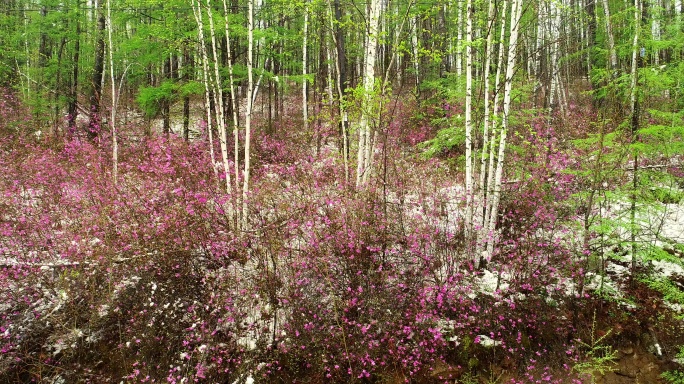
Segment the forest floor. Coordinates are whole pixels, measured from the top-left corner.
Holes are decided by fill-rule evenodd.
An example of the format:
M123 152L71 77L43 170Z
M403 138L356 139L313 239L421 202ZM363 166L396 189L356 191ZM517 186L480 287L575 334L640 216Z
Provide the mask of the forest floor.
M681 349L684 344L684 188L677 160L642 191L651 198L630 218L629 172L610 174L598 183L586 149L572 143L588 136L590 102L549 128L546 117L517 124L506 176L496 255L480 264L463 234L464 202L459 148L449 148L428 159L421 143L435 136L445 109L441 101L423 106L404 98L383 128L374 182L361 192L346 184L335 128L313 124L311 132L301 132L293 98L279 120L268 122L264 111L255 120L253 185L249 196L250 228L240 228L235 220L240 194L228 192L210 164L206 134L197 128L191 142L161 135L161 120L146 122L133 112L120 132L120 179L113 185L108 132L95 145L82 135L56 139L32 135L35 129L23 106L6 95L1 107L0 175L0 314L0 382L214 382L503 383L684 383ZM172 131L179 134L180 108L172 108ZM593 207L586 202L590 185L598 185ZM194 104L190 120L201 121L202 109ZM623 169L617 160L605 169Z

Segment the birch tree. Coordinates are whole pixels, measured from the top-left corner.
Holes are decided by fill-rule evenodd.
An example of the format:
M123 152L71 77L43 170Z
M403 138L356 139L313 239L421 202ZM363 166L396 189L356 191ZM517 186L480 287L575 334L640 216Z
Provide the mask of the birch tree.
M234 84L233 62L230 33L229 15L227 3L227 0L223 0L224 15L225 21L225 29L226 49L229 78L230 99L232 114L234 149L234 162L233 166L234 168L235 190L239 191L239 132L238 113L239 109L236 103L237 97Z
M110 126L112 134L112 139L113 181L114 185L117 185L118 179L118 144L116 126L116 112L117 104L115 75L114 72L113 47L112 29L113 31L111 11L111 0L107 0L107 23L109 52L109 60L111 95L111 103Z
M634 32L632 44L632 51L630 83L630 112L631 142L634 145L639 140L638 135L640 114L639 107L639 100L637 95L639 58L640 52L639 46L642 14L643 13L641 0L634 0L633 6L634 10ZM636 271L636 238L638 229L636 223L636 205L637 199L639 159L638 151L634 151L632 162L632 190L630 194L630 221L631 243L631 265L630 284L634 284Z
M345 35L341 28L340 24L342 20L342 12L339 0L334 0L334 21L332 7L329 0L328 1L328 8L330 27L334 32L332 35L335 47L335 66L337 75L335 83L338 97L339 115L340 120L339 122L342 141L342 149L346 183L350 183L349 158L349 129L347 109L345 103L345 96L348 83L347 80L347 72Z
M253 64L254 42L254 0L248 0L248 37L247 60L247 76L248 80L247 93L247 102L245 116L245 132L244 155L243 191L242 202L242 227L245 228L247 224L248 210L248 204L247 197L249 188L250 174L250 165L251 127L253 104L253 100L252 95L254 87L253 80Z
M496 2L489 2L487 20L485 61L483 74L484 92L484 106L482 146L480 161L479 186L477 197L480 204L486 201L486 188L485 184L486 178L486 163L488 151L490 144L490 112L492 108L491 104L490 89L490 82L491 62L493 47L493 40L495 17L495 11ZM484 238L484 234L481 229L478 234L476 255L480 254L482 250L481 244ZM480 214L478 223L481 227L484 223L484 218ZM506 12L506 0L504 0L503 7L503 11ZM502 30L505 26L505 22L503 22ZM479 210L484 214L485 210ZM498 76L496 80L498 85Z
M303 126L305 131L308 131L308 108L307 75L307 38L308 32L309 10L308 2L305 0L304 3L304 18L303 31L302 54L302 74L303 78L302 87L302 104Z
M225 116L223 99L223 90L219 68L219 58L217 52L217 48L215 28L213 18L213 13L210 0L206 0L207 12L209 23L213 61L214 73L213 90L214 102L216 113L215 120L218 127L219 137L224 175L226 184L225 189L227 194L231 194L231 182L230 167L228 155L227 134L225 124Z
M202 66L202 74L205 91L205 100L206 120L209 143L209 147L211 167L218 182L218 171L216 167L213 140L212 118L210 105L211 105L210 94L211 96L210 85L211 79L208 64L208 55L206 50L206 46L204 34L204 25L200 0L192 0L193 13L198 27L198 33L199 47Z
M604 11L605 18L604 21L605 27L608 43L608 47L610 58L610 69L614 71L617 69L617 52L615 47L615 43L613 34L611 18L610 9L609 5L608 0L602 0L602 4Z
M522 0L512 0L510 16L510 36L508 45L507 60L504 84L503 113L499 135L498 152L496 159L496 168L493 180L493 187L491 193L491 197L488 201L488 207L487 218L484 225L491 237L495 232L500 198L506 147L506 142L510 110L513 77L517 59L516 52L518 44L519 25L522 13ZM487 242L487 255L490 256L493 254L495 238Z
M466 199L465 230L466 238L469 238L472 232L473 202L473 170L472 141L472 116L473 110L472 99L473 77L473 5L472 0L467 0L466 5L466 84L465 107L465 189Z
M363 87L364 91L362 103L361 114L358 132L359 132L357 159L357 176L356 183L357 187L368 181L371 165L371 158L372 148L371 131L369 121L372 117L374 108L373 103L373 99L375 79L375 65L378 41L379 37L379 20L381 3L380 0L371 0L367 20L367 25L368 37L365 49L365 67L363 75Z

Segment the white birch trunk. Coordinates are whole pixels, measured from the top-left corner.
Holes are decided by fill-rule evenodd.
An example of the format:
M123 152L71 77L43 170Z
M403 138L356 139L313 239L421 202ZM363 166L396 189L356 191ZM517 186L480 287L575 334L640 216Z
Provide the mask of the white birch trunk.
M617 55L612 28L612 23L610 14L610 10L608 0L602 0L602 4L604 9L605 21L605 27L608 40L608 45L610 60L610 66L613 71L617 69Z
M402 79L401 60L401 55L395 53L396 66L397 70L396 75L397 73L397 81L400 85L402 83ZM399 48L401 35L400 33L400 29L395 27L394 30L394 46ZM397 20L400 18L399 6L399 2L394 2L395 7L394 10L394 15Z
M456 47L457 45L456 60L456 72L458 77L460 78L463 72L462 65L462 48L463 38L462 33L463 27L462 29L463 23L463 14L462 7L459 2L457 6L458 10L457 15L457 42Z
M490 112L491 108L490 101L490 82L489 75L491 67L491 59L493 47L493 35L495 4L493 1L489 3L487 29L484 75L483 81L484 83L484 100L483 137L480 163L479 186L477 195L479 204L484 204L485 199L486 163L487 154L489 145ZM475 255L479 256L482 250L482 241L485 234L483 230L485 211L481 209L477 219L481 229L478 233L478 238Z
M117 105L115 77L114 73L113 50L113 43L112 34L113 30L111 14L111 0L107 0L107 18L109 51L111 94L111 104L112 102L111 110L110 123L112 134L113 181L114 185L116 186L118 182L118 144L116 126L116 111Z
M558 7L555 1L551 0L548 4L549 33L548 34L551 40L550 65L551 70L550 79L550 87L548 97L548 107L549 119L553 114L556 102L556 94L558 91L559 67L558 60L559 35L558 24Z
M634 34L632 48L631 76L630 97L630 103L632 116L636 112L637 98L637 86L639 46L640 25L641 21L641 9L642 5L640 0L634 0L634 25L635 29Z
M473 52L472 48L473 42L473 23L472 0L467 0L466 5L466 83L465 106L465 180L466 210L464 224L466 239L469 239L472 233L473 223L472 224L473 211L472 204L473 198L473 178L472 139L472 91L473 81L472 76Z
M545 33L544 22L545 18L540 16L538 17L535 50L535 75L537 79L537 88L541 82L539 78L541 74L541 60L544 53L544 48Z
M209 23L213 60L214 73L213 92L216 116L216 120L219 131L219 137L224 176L225 178L225 189L227 194L231 194L231 177L227 141L227 134L225 124L225 114L223 102L223 89L219 69L219 58L217 52L217 47L212 8L210 0L206 0L207 12Z
M307 45L308 23L309 16L308 3L306 0L304 3L304 15L303 36L302 59L302 72L303 76L302 91L302 95L303 99L302 104L302 109L304 129L305 132L308 132L308 108L307 75Z
M662 4L660 0L651 0L651 29L652 37L654 41L661 41L661 27L660 22L662 10ZM654 51L653 61L656 66L659 66L659 59L660 61L659 53L659 49L655 48Z
M254 0L248 0L248 40L247 63L248 88L247 91L247 103L245 119L244 169L243 191L242 202L242 227L246 229L248 218L248 204L247 197L249 189L250 171L251 118L253 105L252 99L253 87L253 63L254 41Z
M503 107L503 116L498 151L497 162L492 200L492 208L490 212L489 225L488 232L494 234L497 219L500 198L503 170L508 122L510 114L511 93L514 70L516 63L516 53L518 42L519 23L522 11L522 0L513 0L512 4L510 34L510 38L508 48L508 55L505 80ZM488 256L493 254L494 241L489 241L487 249Z
M234 157L233 161L235 186L235 190L239 192L239 138L238 115L237 96L235 91L232 58L230 34L229 27L229 15L227 1L223 0L225 24L226 46L229 75L230 91L230 95L232 110L233 131L234 147Z
M415 74L416 88L419 84L419 56L417 32L417 23L415 17L410 17L411 29L411 42L413 57L413 65Z
M505 19L501 25L497 61L497 69L495 77L495 88L496 92L493 105L492 112L489 146L486 195L487 197L485 212L483 216L483 222L481 239L489 238L489 224L492 207L494 184L496 153L496 142L499 131L497 128L498 122L497 123L500 101L500 84L502 69L504 65L504 57L506 24ZM508 1L504 0L502 8L505 15L508 7Z
M368 180L371 160L372 144L369 121L374 114L373 98L375 79L375 66L379 36L379 23L380 9L381 5L380 0L371 0L368 18L368 24L367 28L368 34L367 42L365 52L365 67L363 76L364 94L362 105L361 116L359 126L359 143L357 157L357 178L356 183L357 187Z
M349 179L350 175L349 170L349 146L347 130L348 122L348 116L344 101L344 93L342 89L341 70L340 59L337 54L337 50L335 50L335 67L337 75L336 82L336 89L338 94L340 110L343 142L343 159L345 174L345 183L349 184L350 180ZM328 1L328 11L330 30L335 32L335 27L333 19L332 5L329 0ZM331 35L336 48L338 44L336 34L333 32Z
M210 106L210 73L208 67L208 56L206 50L206 46L203 29L203 20L200 0L192 0L193 11L198 27L198 37L200 46L203 80L205 88L205 105L207 125L211 166L218 183L218 171L216 166L213 142L213 137Z

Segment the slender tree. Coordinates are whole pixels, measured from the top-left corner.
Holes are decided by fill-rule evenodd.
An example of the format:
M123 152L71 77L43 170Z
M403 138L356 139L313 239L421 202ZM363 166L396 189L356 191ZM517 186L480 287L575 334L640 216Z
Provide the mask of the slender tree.
M473 106L472 98L473 86L473 5L472 0L466 0L466 84L465 107L465 189L466 199L465 230L466 238L469 239L472 232L472 225L473 209L472 205L473 199L473 167L472 144L472 140L473 120L472 122Z
M193 0L192 3L193 11L198 27L198 35L200 54L202 65L202 72L205 91L205 100L206 120L209 143L209 148L211 167L218 183L218 170L216 166L214 151L213 138L211 107L211 100L210 73L208 63L208 55L206 50L206 46L204 34L204 25L200 0Z
M109 57L111 96L110 127L112 134L112 150L113 168L112 172L114 185L118 184L118 141L116 127L116 113L117 105L116 88L113 53L113 31L111 11L111 0L107 0L107 25L108 35Z
M304 14L303 31L302 54L302 74L303 78L302 87L302 109L303 123L304 131L308 131L308 112L307 71L307 43L309 19L309 8L308 1L306 0L304 2Z
M245 117L245 132L244 155L243 191L242 202L242 227L246 229L248 216L248 196L251 166L250 150L251 142L251 127L253 107L253 93L254 89L253 76L254 37L254 0L248 0L248 37L247 60L247 75L248 79L247 92L247 103Z
M501 191L508 125L509 120L512 88L514 71L517 57L516 53L518 46L518 38L520 21L522 13L522 0L513 0L510 15L510 34L508 46L507 60L504 84L503 115L498 140L498 153L496 162L496 168L490 206L486 223L486 227L491 235L494 233L496 227ZM494 241L488 241L487 255L493 255Z
M95 2L95 12L97 13L96 44L95 55L92 79L90 99L90 118L88 126L88 134L91 139L96 138L99 134L101 127L100 105L101 101L104 66L105 44L104 29L105 31L105 16L99 1Z
M379 22L381 5L380 0L371 0L368 12L367 23L368 38L366 43L365 52L365 67L363 75L363 84L364 90L361 111L361 115L358 132L359 136L357 159L357 178L356 182L357 186L367 182L371 169L371 157L373 142L372 143L370 121L374 115L374 102L375 68L378 42L379 40Z

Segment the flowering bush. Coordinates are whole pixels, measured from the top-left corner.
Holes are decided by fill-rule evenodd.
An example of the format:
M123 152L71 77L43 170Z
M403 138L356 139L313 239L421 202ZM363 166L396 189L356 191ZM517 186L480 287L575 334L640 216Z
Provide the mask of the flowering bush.
M352 382L447 381L467 374L513 372L512 382L558 382L572 375L571 365L581 357L576 339L586 336L582 328L595 304L577 285L584 270L566 223L575 219L571 196L580 187L576 177L562 171L572 163L569 151L543 121L533 121L527 130L520 128L503 198L502 237L489 264L477 269L462 227L463 200L453 175L439 160L415 158L407 148L426 137L427 128L410 129L408 107L402 106L378 136L376 176L368 186L358 191L345 183L344 166L337 152L324 147L312 152L311 136L280 129L275 134L257 134L255 177L248 197L249 215L246 226L240 228L235 217L242 194L226 192L224 181L215 177L204 135L189 143L172 136L138 138L136 126L122 130L118 184L113 184L108 133L102 130L98 144L76 134L61 139L26 136L25 121L1 120L0 194L0 381L73 382L207 382L264 381Z

